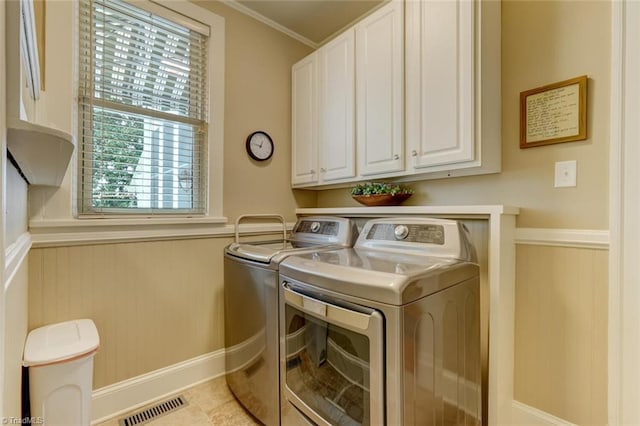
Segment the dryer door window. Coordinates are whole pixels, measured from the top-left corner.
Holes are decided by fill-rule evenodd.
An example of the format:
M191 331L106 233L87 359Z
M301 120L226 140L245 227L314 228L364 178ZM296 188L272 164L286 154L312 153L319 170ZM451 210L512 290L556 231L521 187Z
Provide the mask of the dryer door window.
M382 318L379 312L360 307L361 312L354 311L285 288L285 342L284 347L286 392L296 407L317 422L339 425L358 425L381 424L383 410L382 393ZM354 322L350 324L349 315L353 315Z

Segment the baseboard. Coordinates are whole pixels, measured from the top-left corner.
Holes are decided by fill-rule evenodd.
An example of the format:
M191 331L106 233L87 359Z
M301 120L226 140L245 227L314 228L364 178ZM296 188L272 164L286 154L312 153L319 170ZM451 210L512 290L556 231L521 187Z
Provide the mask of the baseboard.
M577 426L572 423L535 408L529 406L513 399L512 404L512 424L520 426Z
M200 383L223 375L225 371L224 348L189 360L111 385L93 391L92 398L92 424L96 424L120 415Z

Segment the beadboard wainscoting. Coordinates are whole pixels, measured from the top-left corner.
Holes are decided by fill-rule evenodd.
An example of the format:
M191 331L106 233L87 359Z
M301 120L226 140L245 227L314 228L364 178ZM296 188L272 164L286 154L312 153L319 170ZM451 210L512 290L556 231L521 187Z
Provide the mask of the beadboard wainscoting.
M224 348L223 283L223 248L232 241L230 237L201 239L82 245L59 247L33 248L30 253L29 290L29 329L52 323L78 318L92 318L100 333L101 347L94 360L94 388L100 388Z
M570 230L518 228L516 234L516 278L513 424L550 425L565 425L578 424L603 425L607 423L607 374L608 280L609 232L601 230Z

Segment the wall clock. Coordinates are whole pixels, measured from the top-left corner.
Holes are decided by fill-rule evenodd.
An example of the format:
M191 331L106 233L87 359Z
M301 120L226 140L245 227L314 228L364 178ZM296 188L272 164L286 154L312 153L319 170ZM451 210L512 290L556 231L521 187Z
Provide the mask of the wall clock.
M270 136L266 132L260 131L256 131L247 137L246 144L246 148L247 152L251 158L257 161L265 161L272 157L274 150L274 144Z

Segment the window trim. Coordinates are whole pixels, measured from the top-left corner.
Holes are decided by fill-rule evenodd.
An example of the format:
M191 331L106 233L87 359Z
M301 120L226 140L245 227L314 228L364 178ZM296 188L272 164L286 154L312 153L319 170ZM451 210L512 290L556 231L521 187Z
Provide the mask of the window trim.
M134 6L159 15L202 33L208 26L209 41L207 54L209 59L207 75L208 81L208 116L206 122L208 126L207 139L207 175L205 179L207 186L205 208L204 214L163 213L153 216L144 213L140 214L95 213L83 214L79 205L82 176L78 161L76 163L75 181L77 186L75 192L73 207L74 216L78 219L129 219L161 222L168 216L175 216L174 221L187 223L194 218L207 218L219 223L227 220L223 215L223 154L224 132L224 106L225 36L225 19L209 10L184 0L124 0ZM74 120L78 120L78 100L76 96Z

